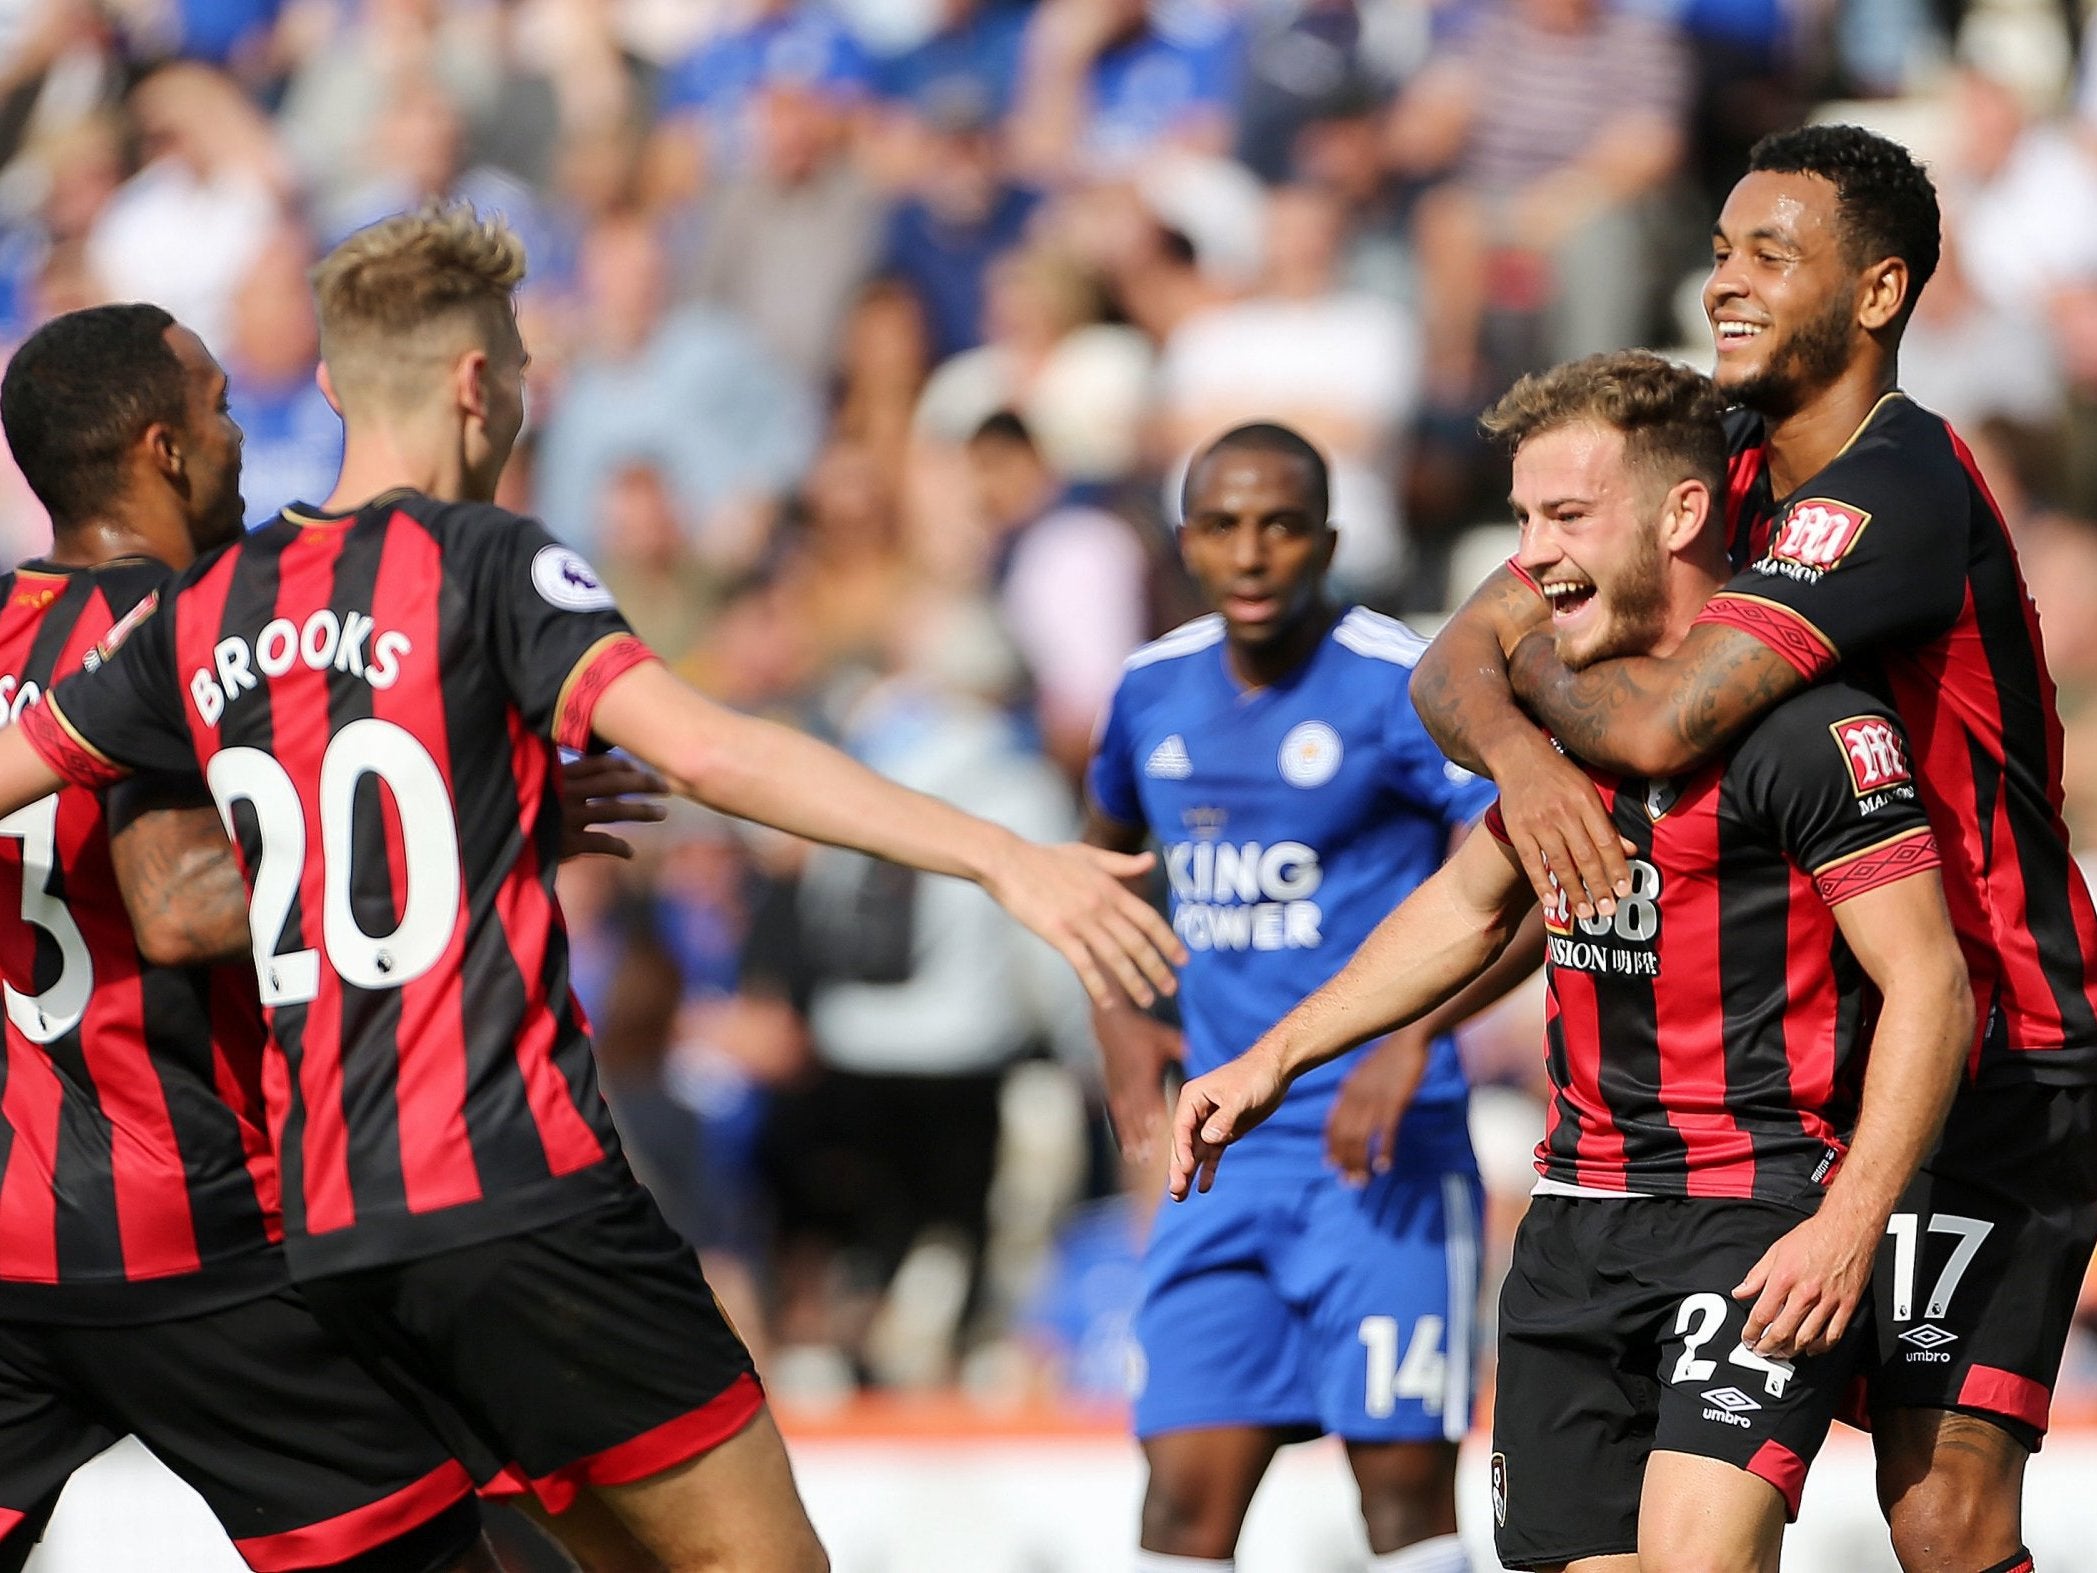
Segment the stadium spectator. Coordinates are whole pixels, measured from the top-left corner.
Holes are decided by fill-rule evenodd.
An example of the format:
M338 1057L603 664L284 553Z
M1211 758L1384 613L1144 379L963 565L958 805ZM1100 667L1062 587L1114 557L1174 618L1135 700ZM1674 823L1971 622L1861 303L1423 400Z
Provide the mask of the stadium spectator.
M587 550L598 538L593 508L610 473L623 461L648 458L665 468L680 506L690 510L701 556L727 565L748 562L762 544L751 523L791 487L815 450L817 417L810 392L736 317L706 304L670 307L667 257L650 221L626 213L601 222L584 241L579 268L583 318L581 338L560 406L547 420L538 461L538 509L552 529Z
M1158 399L1164 442L1175 459L1227 427L1255 419L1274 419L1298 429L1327 452L1333 471L1333 517L1341 528L1336 570L1350 595L1375 594L1394 585L1405 548L1396 482L1403 440L1420 398L1420 332L1409 314L1387 299L1345 288L1339 272L1348 214L1336 196L1313 187L1293 186L1276 191L1269 202L1265 267L1259 288L1250 298L1195 315L1174 331L1159 362Z
M1691 80L1689 60L1678 32L1641 10L1596 0L1491 0L1468 36L1439 50L1399 100L1391 126L1391 152L1400 171L1421 178L1445 176L1419 203L1417 232L1432 400L1453 407L1475 409L1488 374L1482 335L1489 310L1542 316L1542 343L1522 360L1542 364L1633 344L1642 339L1654 277L1648 225L1653 203L1682 165Z
M336 473L342 450L341 423L315 381L320 342L305 274L311 245L305 233L286 227L268 241L241 282L232 304L230 335L219 349L229 377L229 407L243 431L243 489L249 526L265 523L289 500L322 496Z
M1081 775L1098 724L1120 678L1122 663L1147 633L1149 556L1125 519L1074 498L1044 461L1024 423L1008 411L990 416L970 439L969 456L981 508L991 534L989 579L1001 620L1033 679L1035 707L1048 754L1074 781Z
M776 354L812 383L824 382L834 366L838 341L851 301L878 263L883 201L847 153L845 104L814 83L780 82L760 87L750 103L753 154L744 166L725 174L704 208L702 240L686 280L689 292L733 312L752 326Z

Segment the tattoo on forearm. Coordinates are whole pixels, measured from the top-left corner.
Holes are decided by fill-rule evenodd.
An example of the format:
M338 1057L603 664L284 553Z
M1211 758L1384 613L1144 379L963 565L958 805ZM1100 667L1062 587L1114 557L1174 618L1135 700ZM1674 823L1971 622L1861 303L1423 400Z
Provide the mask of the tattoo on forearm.
M1540 622L1540 599L1510 573L1500 572L1489 578L1459 612L1416 667L1410 690L1416 713L1445 755L1467 769L1484 771L1484 740L1511 720L1522 721L1508 678L1502 644L1522 629Z
M245 885L213 809L164 811L143 816L112 839L113 862L126 907L140 936L159 939L156 949L178 948L186 957L197 960L236 955L250 948Z
M1796 670L1761 641L1728 628L1698 629L1670 658L1632 657L1608 660L1577 672L1564 667L1547 637L1526 638L1509 667L1515 690L1571 752L1605 767L1634 772L1644 763L1631 751L1664 732L1684 760L1702 760L1732 740L1742 729L1803 684Z

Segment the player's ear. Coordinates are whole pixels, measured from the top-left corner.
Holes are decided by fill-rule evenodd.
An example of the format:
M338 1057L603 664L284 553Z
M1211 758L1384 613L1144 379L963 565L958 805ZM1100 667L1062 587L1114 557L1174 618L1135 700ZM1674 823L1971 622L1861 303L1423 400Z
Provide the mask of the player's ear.
M1876 333L1892 325L1899 317L1908 299L1911 281L1907 265L1901 258L1889 257L1874 264L1864 276L1858 321L1866 331Z
M1330 571L1336 552L1340 534L1339 529L1328 521L1324 530L1317 570L1321 576Z
M331 409L340 417L342 411L342 403L334 384L333 376L326 362L322 361L317 364L315 374L315 381Z
M179 482L184 474L186 463L180 432L168 422L154 422L147 427L140 439L140 444L148 459L159 472L171 481Z
M485 420L487 409L486 381L490 357L484 349L474 348L461 353L454 365L454 389L459 408L474 419Z
M1662 544L1670 553L1684 551L1699 537L1711 515L1712 494L1707 484L1699 479L1691 478L1678 482L1668 493L1662 516Z

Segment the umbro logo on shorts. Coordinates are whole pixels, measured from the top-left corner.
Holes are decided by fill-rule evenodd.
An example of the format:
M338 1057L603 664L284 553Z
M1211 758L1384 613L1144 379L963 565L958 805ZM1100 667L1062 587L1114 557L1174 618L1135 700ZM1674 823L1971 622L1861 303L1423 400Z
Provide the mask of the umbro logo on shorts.
M1952 1356L1944 1350L1945 1346L1957 1341L1959 1336L1932 1324L1924 1323L1901 1333L1900 1340L1912 1346L1906 1354L1907 1363L1923 1363L1946 1364L1951 1362Z
M1507 1520L1507 1466L1504 1454L1496 1452L1490 1458L1490 1484L1491 1502L1497 1525L1504 1528Z
M1742 1428L1749 1428L1752 1423L1745 1416L1764 1407L1760 1403L1736 1387L1729 1386L1707 1391L1701 1395L1707 1406L1703 1412L1703 1418Z

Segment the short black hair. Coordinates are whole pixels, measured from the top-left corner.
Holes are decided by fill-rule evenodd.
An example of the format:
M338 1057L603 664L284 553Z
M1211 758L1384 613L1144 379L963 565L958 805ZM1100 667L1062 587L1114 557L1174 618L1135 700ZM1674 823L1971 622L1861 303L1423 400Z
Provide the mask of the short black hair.
M121 458L152 424L183 425L186 412L185 373L164 335L176 320L159 306L137 303L95 306L58 316L34 332L13 356L0 383L0 424L16 463L34 494L49 512L55 530L66 530L104 509L119 495L124 480Z
M1310 482L1309 506L1321 528L1329 522L1330 482L1328 463L1320 449L1292 428L1273 422L1252 422L1230 429L1197 453L1187 466L1181 489L1180 509L1183 520L1190 509L1196 484L1204 467L1214 456L1227 451L1268 452L1295 458L1303 464Z
M1854 266L1861 268L1884 257L1897 257L1906 264L1911 282L1902 320L1938 266L1941 249L1941 216L1935 188L1921 164L1900 144L1853 124L1812 125L1763 137L1749 152L1749 171L1813 175L1829 181L1837 190L1845 250Z

